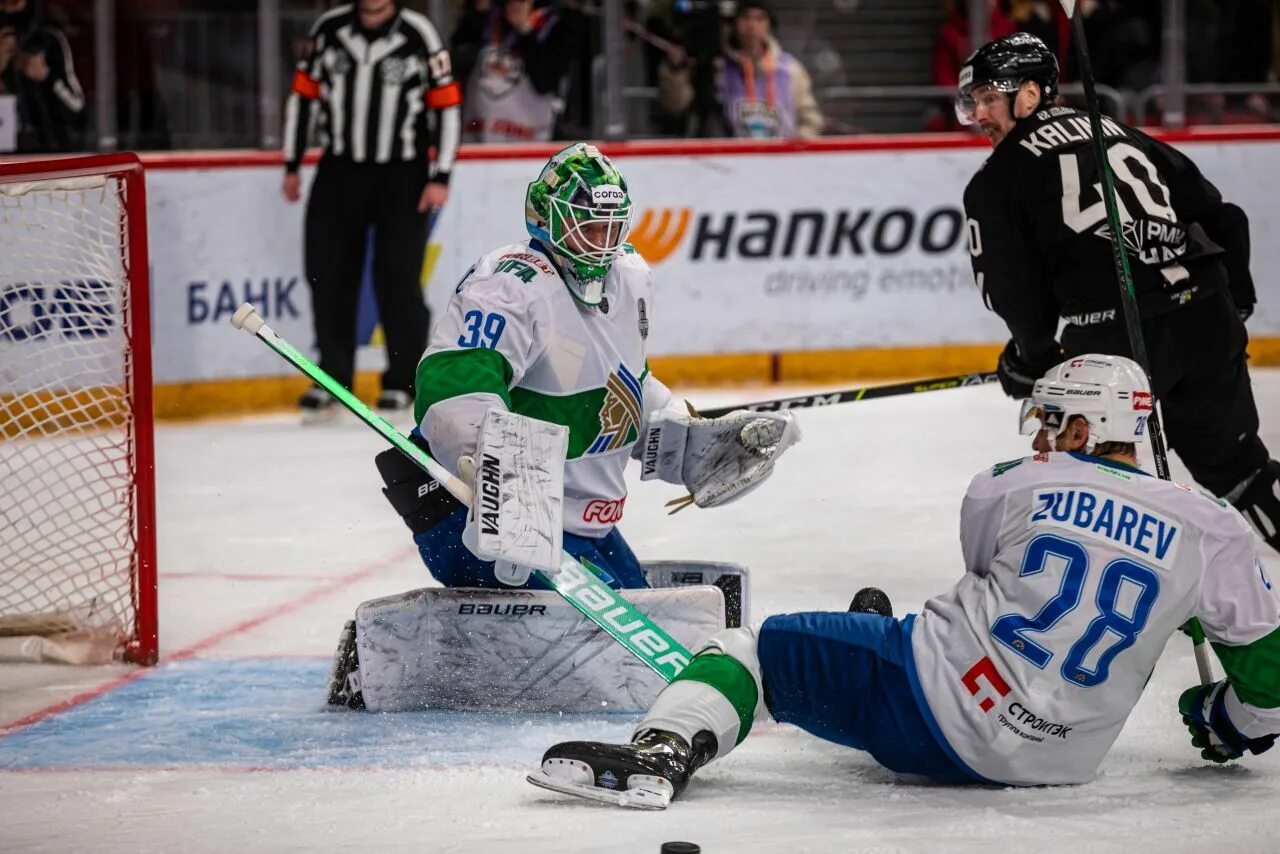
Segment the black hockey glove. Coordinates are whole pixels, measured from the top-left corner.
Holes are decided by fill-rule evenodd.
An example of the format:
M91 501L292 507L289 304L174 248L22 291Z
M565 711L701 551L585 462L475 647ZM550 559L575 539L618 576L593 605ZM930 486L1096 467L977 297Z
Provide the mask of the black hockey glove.
M414 534L423 533L463 506L438 482L397 449L391 448L375 456L375 463L386 485L382 491L389 502ZM409 436L418 446L429 453L425 441L415 429Z
M1227 682L1223 680L1213 684L1197 686L1184 691L1179 700L1179 709L1191 735L1193 746L1201 749L1201 757L1206 760L1221 763L1240 758L1246 750L1255 755L1270 750L1278 736L1274 734L1252 738L1244 736L1230 719L1225 708Z
M999 358L996 371L1001 386L1006 395L1015 398L1025 398L1031 395L1035 382L1057 363L1060 357L1060 350L1055 350L1051 362L1033 364L1024 359L1014 340L1010 339Z
M1250 304L1246 305L1237 305L1237 312L1242 322L1248 320L1254 312L1255 308L1255 304Z

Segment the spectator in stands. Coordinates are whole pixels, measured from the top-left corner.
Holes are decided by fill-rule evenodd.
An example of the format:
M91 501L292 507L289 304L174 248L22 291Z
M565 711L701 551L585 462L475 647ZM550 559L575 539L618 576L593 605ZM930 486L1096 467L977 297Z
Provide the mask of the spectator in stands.
M0 90L17 97L18 126L17 151L24 153L65 152L80 149L86 99L75 74L70 48L61 31L39 23L34 0L0 0L0 35L0 62Z
M943 0L944 21L935 40L931 58L931 76L933 85L953 90L958 87L958 74L965 60L973 51L968 0ZM962 129L961 124L955 114L954 97L949 95L925 113L925 130L937 132ZM1001 10L996 0L988 0L989 18L987 29L991 38L999 38L1016 31L1015 25Z
M554 7L535 8L534 0L470 0L453 36L452 51L459 80L466 81L463 108L463 140L469 142L550 141L557 114L563 109L562 88L573 57L559 22L560 15Z
M1189 0L1186 9L1186 31L1197 35L1187 38L1187 80L1191 83L1242 83L1263 82L1271 75L1272 29L1272 11L1268 0ZM1215 93L1188 98L1188 122L1239 123L1269 121L1272 106L1260 92L1244 96Z
M811 138L820 135L824 117L813 95L811 80L806 70L794 56L782 50L773 34L776 18L767 0L739 0L732 35L717 65L715 90L718 107L718 130L721 135L755 138ZM672 107L684 102L692 103L694 96L690 67L669 80L666 95L672 97Z
M646 59L650 83L657 86L659 93L654 105L653 119L656 130L662 135L699 137L711 135L711 117L718 116L719 108L716 98L716 75L724 49L725 24L729 19L722 17L719 3L712 0L656 0L649 7L649 14L644 27L631 29L632 33L647 42Z

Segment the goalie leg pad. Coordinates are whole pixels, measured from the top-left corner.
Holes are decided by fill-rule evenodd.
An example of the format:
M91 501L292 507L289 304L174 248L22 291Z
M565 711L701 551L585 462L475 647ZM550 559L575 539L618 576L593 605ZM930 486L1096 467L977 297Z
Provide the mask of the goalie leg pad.
M430 588L366 602L356 610L356 637L364 703L373 711L403 711L428 709L642 713L657 696L665 681L554 592ZM723 596L715 587L625 591L623 595L688 648L695 649L724 626Z
M649 586L655 588L666 588L705 585L712 585L721 589L725 597L726 615L726 627L733 628L742 626L750 621L749 602L748 568L744 565L724 562L671 560L667 561L645 561L641 564Z

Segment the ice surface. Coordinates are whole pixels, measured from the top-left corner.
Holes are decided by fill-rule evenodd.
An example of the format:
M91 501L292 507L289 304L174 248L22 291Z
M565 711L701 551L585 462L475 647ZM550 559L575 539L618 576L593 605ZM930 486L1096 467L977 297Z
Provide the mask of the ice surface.
M731 757L700 772L683 798L663 813L639 813L566 799L525 784L523 774L555 739L625 735L630 719L476 715L345 715L320 709L325 671L342 623L361 601L430 583L406 530L384 502L371 458L382 446L371 430L352 422L301 429L288 417L158 427L162 668L139 677L130 668L0 667L0 727L123 677L113 688L0 738L0 851L311 851L322 850L655 852L666 839L694 840L706 851L1273 851L1280 847L1280 750L1224 768L1201 763L1173 713L1177 694L1197 678L1188 642L1175 637L1095 783L1077 787L1018 790L960 789L896 777L862 754L821 742L788 727L760 727ZM859 586L885 588L901 614L951 584L961 569L957 532L959 502L969 478L981 468L1025 453L1026 439L1015 434L1016 407L986 386L851 404L800 413L805 438L780 464L772 481L736 505L667 516L661 506L677 489L633 480L622 529L642 558L711 558L750 565L755 616L802 609L843 610ZM1269 445L1280 448L1280 372L1258 370L1254 382ZM766 389L688 395L707 406L772 396ZM1273 578L1280 573L1280 557L1266 553Z

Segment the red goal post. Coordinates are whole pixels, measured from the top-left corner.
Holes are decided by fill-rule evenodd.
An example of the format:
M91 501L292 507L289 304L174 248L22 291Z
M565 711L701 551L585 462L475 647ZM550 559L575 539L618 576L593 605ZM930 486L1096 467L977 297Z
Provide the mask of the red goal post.
M0 162L0 521L0 660L155 663L158 653L154 459L146 205L143 166L134 154Z

